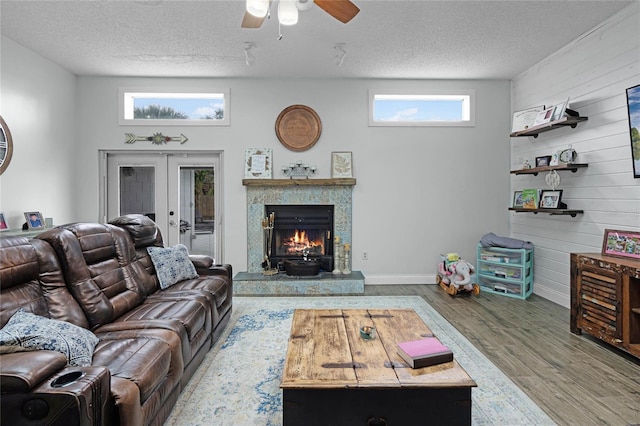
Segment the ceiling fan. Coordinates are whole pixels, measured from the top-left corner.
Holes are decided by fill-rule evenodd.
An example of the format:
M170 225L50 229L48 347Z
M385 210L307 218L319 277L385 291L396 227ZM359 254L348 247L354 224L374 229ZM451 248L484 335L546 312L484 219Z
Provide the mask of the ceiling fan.
M356 16L360 10L356 5L349 0L279 0L278 11L278 18L280 23L284 25L292 25L297 23L297 16L298 10L308 10L314 3L330 15L340 21L346 23ZM243 28L260 28L268 15L272 0L247 0L247 8L241 26Z

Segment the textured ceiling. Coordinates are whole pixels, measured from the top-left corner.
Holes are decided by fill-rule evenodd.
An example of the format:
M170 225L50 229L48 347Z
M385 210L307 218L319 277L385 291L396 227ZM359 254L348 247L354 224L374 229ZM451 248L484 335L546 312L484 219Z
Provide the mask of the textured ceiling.
M245 6L245 1L170 1L166 0L114 1L23 1L1 0L0 5L0 22L2 34L78 75L185 77L382 78L510 79L596 26L628 5L632 1L527 1L453 1L353 0L362 10L350 23L342 24L316 6L300 14L298 25L281 28L281 40L274 5L272 17L259 29L240 28ZM253 64L247 66L244 48L249 43L255 43ZM347 54L340 67L335 43L344 43Z

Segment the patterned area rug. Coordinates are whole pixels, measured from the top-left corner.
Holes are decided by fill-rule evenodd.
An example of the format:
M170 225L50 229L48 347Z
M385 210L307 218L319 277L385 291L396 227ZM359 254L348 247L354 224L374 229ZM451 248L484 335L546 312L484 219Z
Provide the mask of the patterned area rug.
M416 296L346 296L338 297L234 297L234 312L229 326L194 375L180 397L166 425L273 426L282 425L282 396L279 388L293 312L297 308L361 309L366 308L413 308L444 344L451 348L458 362L477 383L478 387L472 389L472 421L474 425L554 425L553 421L525 394L462 335L422 299Z

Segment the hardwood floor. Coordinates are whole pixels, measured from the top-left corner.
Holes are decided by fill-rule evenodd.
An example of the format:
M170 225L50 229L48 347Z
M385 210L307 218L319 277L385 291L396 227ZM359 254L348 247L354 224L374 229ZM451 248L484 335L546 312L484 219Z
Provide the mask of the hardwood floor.
M436 285L375 285L365 287L365 295L419 295L452 324L550 416L558 425L623 425L640 424L640 362L585 335L577 336L569 331L570 310L533 294L527 301L482 292L479 296L465 295L451 297Z

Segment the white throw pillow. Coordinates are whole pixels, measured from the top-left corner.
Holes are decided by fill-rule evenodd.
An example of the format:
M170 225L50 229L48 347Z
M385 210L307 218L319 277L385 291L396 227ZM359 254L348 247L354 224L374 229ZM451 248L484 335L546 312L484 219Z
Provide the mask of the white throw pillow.
M91 331L67 322L47 318L30 313L21 308L14 314L0 331L0 347L20 347L26 350L50 350L59 352L65 355L69 365L78 367L91 365L94 350L99 340ZM7 353L11 350L7 348Z
M154 265L161 289L166 289L180 281L187 279L197 278L198 275L194 265L189 259L188 250L185 245L180 244L167 248L155 247L147 247L148 252Z

